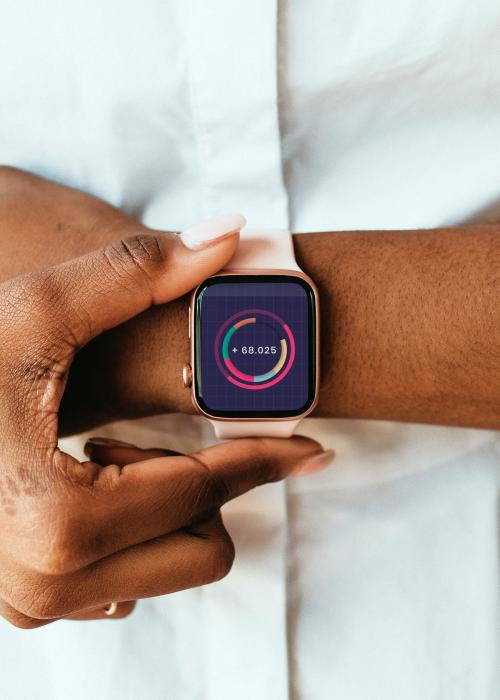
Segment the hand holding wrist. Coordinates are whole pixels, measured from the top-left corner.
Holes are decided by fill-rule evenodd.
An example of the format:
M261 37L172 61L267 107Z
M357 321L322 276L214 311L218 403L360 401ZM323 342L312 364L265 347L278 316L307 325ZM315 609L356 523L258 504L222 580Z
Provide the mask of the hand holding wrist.
M110 420L178 410L191 411L191 403L180 382L182 363L186 356L187 303L185 298L145 312L122 326L103 333L78 353L72 366L60 416L61 430L66 433L84 429ZM153 231L105 202L89 195L12 168L0 167L0 244L3 248L0 263L0 281L45 269L108 245L119 251L125 237L133 237L139 249L141 237L174 236L163 231ZM232 234L244 225L244 218L238 214L230 214L194 226L171 240L178 245L171 249L178 252L169 259L176 269L171 271L171 281L180 295L224 265L234 252L238 240Z

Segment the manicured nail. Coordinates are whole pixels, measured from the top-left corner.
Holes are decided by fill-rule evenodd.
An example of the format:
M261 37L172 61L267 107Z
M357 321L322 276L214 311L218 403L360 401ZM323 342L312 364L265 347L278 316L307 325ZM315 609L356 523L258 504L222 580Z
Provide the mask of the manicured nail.
M302 476L312 474L325 468L331 464L335 456L335 451L331 449L315 454L302 460L297 464L292 473L292 476Z
M91 437L87 440L87 444L98 446L111 447L136 448L136 446L130 443L122 441L109 438L101 437Z
M246 220L243 215L237 212L233 212L205 220L190 227L180 234L180 238L183 244L188 248L194 250L198 250L237 232L241 230L246 224Z

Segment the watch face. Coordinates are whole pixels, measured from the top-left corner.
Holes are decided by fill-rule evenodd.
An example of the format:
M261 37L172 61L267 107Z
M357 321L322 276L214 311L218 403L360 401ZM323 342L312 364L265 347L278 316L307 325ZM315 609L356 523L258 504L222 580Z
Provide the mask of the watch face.
M312 288L306 280L292 275L221 275L209 279L197 289L194 304L195 397L201 409L212 417L257 418L279 418L298 416L306 412L314 402L316 379L316 319L315 296Z

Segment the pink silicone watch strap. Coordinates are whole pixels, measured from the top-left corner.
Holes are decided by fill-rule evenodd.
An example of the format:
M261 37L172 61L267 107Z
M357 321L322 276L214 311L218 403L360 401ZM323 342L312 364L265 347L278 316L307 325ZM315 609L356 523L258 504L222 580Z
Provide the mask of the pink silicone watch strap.
M226 266L225 270L263 270L288 270L301 271L295 260L292 236L288 229L270 228L263 229L251 228L244 228L241 232L239 245L236 253ZM290 437L293 433L300 420L296 419L284 420L219 420L209 419L218 438L225 439L265 436L278 437Z
M301 271L295 259L292 236L290 232L286 229L273 228L261 229L245 227L241 232L238 248L235 254L226 266L225 270L240 269L265 270L270 269Z
M213 426L217 437L221 439L229 439L247 437L259 437L263 436L274 437L281 437L285 438L290 437L293 433L300 420L272 420L266 421L250 420L246 421L240 420L229 420L225 421L209 419Z

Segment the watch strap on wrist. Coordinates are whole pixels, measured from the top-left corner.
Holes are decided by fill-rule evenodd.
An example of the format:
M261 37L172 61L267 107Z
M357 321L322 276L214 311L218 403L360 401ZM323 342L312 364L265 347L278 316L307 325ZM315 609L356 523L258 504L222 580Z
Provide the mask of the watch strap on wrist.
M264 275L267 270L294 271L301 271L295 259L292 236L289 230L278 228L246 228L241 231L239 244L236 253L226 266L225 270L262 270ZM287 438L291 436L300 420L223 420L209 419L218 438L225 439L266 436Z
M243 228L240 234L240 241L236 253L226 266L226 270L236 269L241 270L247 269L278 270L285 270L300 271L295 258L292 236L289 230L277 228Z
M229 420L225 421L221 420L209 419L214 428L217 437L221 439L229 439L247 437L278 437L287 438L291 436L301 419L281 420L265 420L261 421L255 420Z

